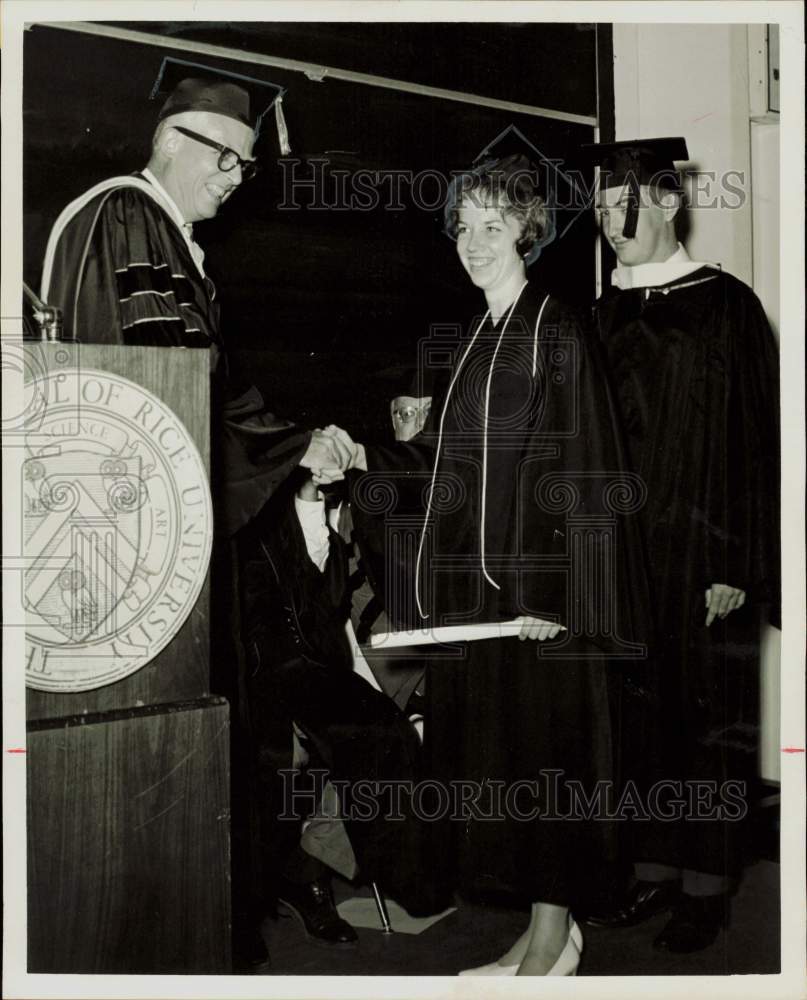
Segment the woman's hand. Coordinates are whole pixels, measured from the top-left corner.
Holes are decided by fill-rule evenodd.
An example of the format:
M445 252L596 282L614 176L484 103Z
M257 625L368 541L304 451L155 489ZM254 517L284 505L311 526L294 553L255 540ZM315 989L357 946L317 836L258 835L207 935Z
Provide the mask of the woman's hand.
M555 638L564 627L558 623L549 622L542 619L528 616L522 616L520 620L522 623L518 637L521 641L528 639L542 641Z
M345 469L358 469L361 471L367 471L366 459L364 446L353 441L350 435L343 429L335 425L329 425L324 429L324 433L332 438L340 447L349 454L349 461Z
M349 465L353 456L353 450L333 435L316 428L312 433L309 445L299 464L313 472L316 476L323 470L333 471L337 477L341 479L341 474Z

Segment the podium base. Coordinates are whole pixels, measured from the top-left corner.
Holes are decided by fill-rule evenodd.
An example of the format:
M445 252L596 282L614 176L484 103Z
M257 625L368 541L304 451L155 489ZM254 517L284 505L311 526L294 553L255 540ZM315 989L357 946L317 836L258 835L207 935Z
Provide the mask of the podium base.
M229 853L229 706L223 698L207 698L196 701L29 723L27 752L28 872L28 969L29 973L188 974L228 973L231 968Z

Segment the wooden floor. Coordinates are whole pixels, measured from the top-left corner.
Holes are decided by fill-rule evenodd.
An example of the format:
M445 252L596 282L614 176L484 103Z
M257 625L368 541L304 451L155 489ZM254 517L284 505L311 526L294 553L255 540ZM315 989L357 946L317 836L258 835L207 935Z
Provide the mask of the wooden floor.
M384 935L380 930L358 928L359 944L355 949L334 949L309 943L297 922L290 918L268 919L262 930L271 954L272 975L456 975L461 969L493 960L505 951L526 926L527 914L510 910L485 908L460 901L458 909L419 935L399 934ZM636 928L614 930L583 927L585 947L579 975L597 976L648 975L694 975L767 974L779 972L779 865L771 861L760 861L749 868L733 903L731 925L710 948L693 955L677 956L656 952L651 942L669 917L659 916ZM338 900L357 894L351 886L334 880Z

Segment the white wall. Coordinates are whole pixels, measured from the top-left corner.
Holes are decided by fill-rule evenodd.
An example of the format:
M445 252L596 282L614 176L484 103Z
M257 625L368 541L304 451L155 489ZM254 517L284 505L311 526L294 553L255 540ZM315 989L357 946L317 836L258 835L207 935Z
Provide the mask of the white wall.
M759 27L739 24L666 24L614 24L615 140L681 135L686 138L691 159L687 169L693 171L688 183L690 201L695 204L694 181L705 191L709 179L702 171L717 172L715 195L720 193L720 180L729 170L742 173L742 183L732 179L732 185L743 188L740 207L700 207L690 210L687 249L694 259L721 263L722 267L756 289L776 333L779 327L779 125L775 115L752 121L761 111L759 96ZM765 626L762 637L760 774L767 780L779 781L780 632ZM752 145L755 175L752 179Z
M779 123L769 120L773 115L751 121L752 203L753 235L753 288L763 303L775 334L779 335L781 310L780 293L780 130Z
M708 24L614 24L616 140L684 135L691 157L689 168L700 171L716 171L719 178L729 171L743 172L744 204L737 209L703 208L689 213L690 231L686 243L692 258L721 263L726 270L752 285L752 223L750 199L750 171L748 59L747 29L744 25ZM705 189L709 179L701 173L698 183Z

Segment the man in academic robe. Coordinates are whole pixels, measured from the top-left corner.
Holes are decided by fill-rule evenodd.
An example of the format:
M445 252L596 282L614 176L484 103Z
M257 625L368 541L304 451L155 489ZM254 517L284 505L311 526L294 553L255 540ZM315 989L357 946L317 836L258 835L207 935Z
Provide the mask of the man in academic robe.
M232 376L225 351L215 287L204 269L204 253L193 237L193 224L214 217L236 189L257 170L252 148L266 110L274 106L282 145L286 134L280 106L283 90L272 84L169 58L163 64L151 97L164 96L147 166L137 174L106 179L69 204L58 218L50 234L43 268L42 299L62 309L64 336L81 342L210 349L212 381L213 490L217 529L230 536L260 510L267 498L299 463L309 468L338 467L339 443L319 432L308 431L269 413L257 388L237 383Z
M676 237L675 224L681 205L680 181L672 161L689 159L681 138L588 146L587 156L601 167L597 208L602 232L618 258L611 285L594 309L618 395L630 457L647 490L647 501L641 514L657 633L656 649L634 693L635 718L623 717L622 730L637 741L625 751L648 796L644 821L633 824L635 882L622 906L598 923L631 925L670 908L673 916L654 941L656 947L676 952L697 951L711 944L728 918L728 900L741 872L750 783L756 778L760 613L775 610L780 595L778 365L775 342L761 304L748 286L716 266L692 260Z
M65 337L82 342L209 350L211 374L211 485L216 532L211 568L212 689L227 696L233 708L233 877L235 950L256 969L268 956L256 930L260 914L252 913L250 864L249 709L243 691L243 680L231 665L240 659L237 631L237 562L229 539L252 520L296 467L337 469L340 464L340 445L323 433L304 429L269 412L257 387L239 384L230 372L214 285L204 268L204 253L193 237L193 224L214 217L236 189L256 171L253 148L264 112L274 107L282 149L286 134L279 104L283 91L272 84L169 58L163 62L152 96L163 97L148 163L139 173L104 180L67 206L55 223L47 245L42 284L43 300L62 309Z

